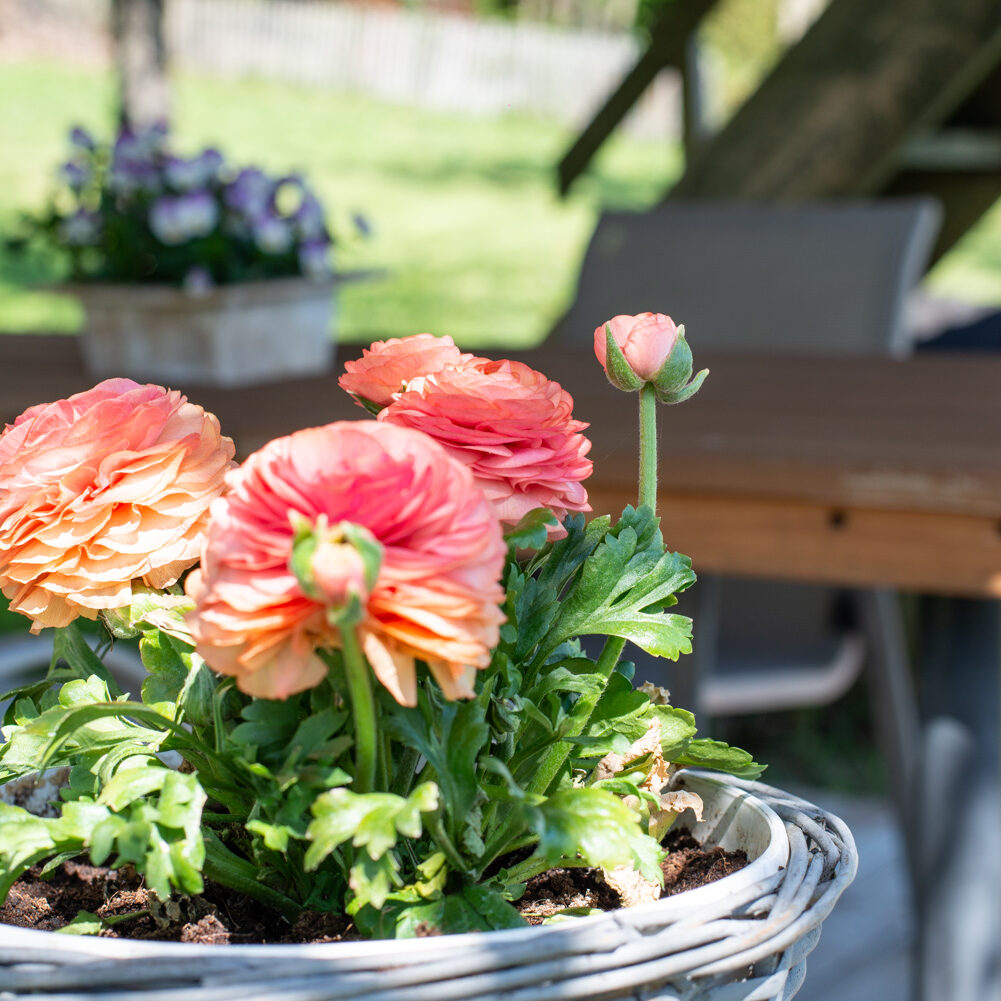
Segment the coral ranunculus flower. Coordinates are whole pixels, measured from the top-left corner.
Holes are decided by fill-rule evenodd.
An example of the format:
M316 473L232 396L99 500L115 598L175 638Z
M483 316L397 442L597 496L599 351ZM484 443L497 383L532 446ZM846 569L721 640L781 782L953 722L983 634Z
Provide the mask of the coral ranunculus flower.
M99 610L123 607L131 602L131 581L138 579L155 588L173 583L199 557L209 506L220 494L235 450L231 439L221 436L218 420L179 393L125 379L110 379L81 394L28 409L0 435L0 584L13 609L33 619L32 632L48 626L65 626L80 615L94 619Z
M362 525L383 547L382 563L358 629L362 647L379 680L401 704L416 705L415 657L425 661L448 698L471 697L475 669L487 666L502 623L500 578L506 554L500 527L469 471L424 434L375 422L338 422L276 439L251 456L229 476L227 494L213 505L209 534L200 569L189 575L185 586L197 605L189 620L199 653L214 670L236 677L239 689L257 697L282 698L320 683L327 670L316 649L340 645L323 603L307 596L289 566L297 520ZM323 592L339 590L326 579Z
M450 367L432 375L411 380L406 392L400 393L379 415L380 421L423 430L470 468L501 521L514 525L528 512L541 506L551 510L561 519L569 512L590 511L583 482L592 472L592 462L586 458L591 442L581 433L588 425L572 418L573 400L569 393L540 373L520 362L476 360L461 367Z
M653 381L670 355L679 337L679 329L668 315L646 312L635 315L618 315L606 322L615 341L633 372L644 382ZM607 343L606 324L602 324L594 331L594 347L597 358L607 371Z
M449 336L437 337L427 333L374 342L358 360L344 362L345 373L339 378L339 385L365 407L376 411L388 405L396 394L404 391L412 379L437 373L450 366L461 367L477 359L473 355L462 353Z

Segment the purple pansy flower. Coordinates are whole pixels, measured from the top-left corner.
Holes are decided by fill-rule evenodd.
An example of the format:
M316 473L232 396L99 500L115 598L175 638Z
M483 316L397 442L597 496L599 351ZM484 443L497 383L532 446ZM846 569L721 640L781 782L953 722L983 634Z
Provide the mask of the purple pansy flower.
M266 212L274 195L275 183L257 168L243 168L225 189L224 198L228 207L250 219L254 218Z
M327 236L327 232L324 213L321 203L308 189L304 189L301 202L293 217L297 234L303 241L314 241Z
M154 235L163 243L170 246L182 244L191 239L208 235L218 223L219 211L216 201L208 192L201 191L175 196L164 196L157 199L150 209L149 223Z
M81 191L92 177L92 169L87 165L71 160L62 164L59 169L59 176L68 187L75 192Z
M272 213L267 213L256 218L252 225L252 233L255 244L264 254L279 255L287 253L291 248L293 241L293 234L289 221Z
M93 138L87 130L80 126L75 126L71 129L70 136L70 140L71 144L84 150L88 151L92 151L96 148L96 144Z
M189 191L203 188L216 179L224 160L217 150L209 148L193 158L186 158L171 156L167 157L164 164L164 176L169 185L178 191Z
M300 245L298 255L300 269L307 278L318 280L329 277L331 273L330 256L330 242L325 238L305 242Z

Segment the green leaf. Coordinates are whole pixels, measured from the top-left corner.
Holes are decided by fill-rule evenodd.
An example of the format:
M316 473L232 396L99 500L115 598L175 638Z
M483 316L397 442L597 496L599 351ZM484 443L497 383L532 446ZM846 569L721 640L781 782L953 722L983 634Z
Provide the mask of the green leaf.
M285 746L292 740L299 722L299 705L297 700L271 700L254 698L242 711L241 716L245 722L238 724L228 736L231 741L238 744L259 747Z
M510 548L515 549L539 549L546 543L548 536L548 528L558 524L558 519L553 512L545 508L536 508L525 514L514 527L505 533L504 538Z
M142 701L174 721L186 720L196 726L206 726L213 723L213 698L218 682L203 660L184 642L164 632L151 629L144 634L140 644L140 653L144 664L150 673L142 684Z
M673 759L676 764L711 769L735 775L740 778L755 779L761 775L766 766L756 763L749 752L712 739L704 738L690 741L684 751Z
M526 922L508 900L492 888L475 884L465 884L462 891L462 897L482 923L479 930L489 930L522 927Z
M54 630L52 667L54 668L59 660L65 662L78 678L85 679L91 676L96 676L106 685L111 697L117 698L123 694L116 681L88 644L79 626L80 622L76 621L65 627Z
M591 634L614 635L631 641L648 653L673 659L691 650L691 620L680 615L665 613L663 608L676 603L675 594L691 585L695 579L688 556L663 552L663 541L656 518L648 508L633 509L627 507L614 529L609 530L584 565L580 577L564 600L547 644L563 642L573 637Z
M287 851L290 837L294 837L296 832L287 825L270 824L262 821L255 820L247 822L244 826L247 830L260 836L267 848L283 853Z
M590 865L611 869L619 865L632 866L647 879L662 882L660 863L665 855L658 843L641 829L639 815L611 793L595 787L561 790L552 795L541 806L530 809L530 817L539 837L538 854L553 864L563 859L580 857Z
M594 663L589 661L581 661L580 664L593 669L586 673L571 672L564 663L552 669L547 669L540 681L528 694L527 698L537 705L547 694L555 693L597 694L603 690L607 680L599 674L593 672Z
M105 927L103 920L97 915L82 909L69 923L61 928L56 929L57 933L76 935L98 935Z
M382 907L393 888L402 884L399 878L399 863L392 851L388 851L377 859L373 859L366 853L361 853L349 873L349 885L356 895L348 909L348 913L354 913L367 905L378 910Z
M434 812L438 806L438 788L432 783L425 782L418 786L406 799L390 793L374 793L358 794L344 788L332 789L318 797L312 806L313 820L306 831L310 843L303 862L307 870L315 870L323 860L349 839L356 848L364 848L371 860L379 860L396 843L398 834L415 839L421 836L423 828L421 814Z
M22 808L0 802L0 881L0 904L5 898L10 888L30 866L44 858L56 848L56 841L50 829L51 822L35 817Z
M697 731L694 714L686 710L668 705L652 705L650 712L660 721L662 753L666 761L672 761L689 746Z
M288 751L282 768L287 771L293 770L300 762L323 752L327 757L335 757L350 746L353 741L348 736L334 743L330 739L343 728L348 719L347 712L327 707L301 721L288 743Z
M450 702L445 700L436 688L430 688L430 695L421 691L421 708L391 707L386 727L390 734L407 746L414 747L423 754L433 771L449 822L449 832L455 842L462 841L461 831L480 795L480 788L476 769L479 755L489 744L490 730L486 722L486 709L480 698L466 702ZM422 709L438 724L434 727L430 726Z

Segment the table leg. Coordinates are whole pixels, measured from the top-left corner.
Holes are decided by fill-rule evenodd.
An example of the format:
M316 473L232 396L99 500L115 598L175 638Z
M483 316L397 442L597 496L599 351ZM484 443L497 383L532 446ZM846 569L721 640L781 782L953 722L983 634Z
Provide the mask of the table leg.
M915 810L916 892L919 925L918 1001L1001 1001L1001 604L991 602L935 597L921 601L918 654L924 723Z

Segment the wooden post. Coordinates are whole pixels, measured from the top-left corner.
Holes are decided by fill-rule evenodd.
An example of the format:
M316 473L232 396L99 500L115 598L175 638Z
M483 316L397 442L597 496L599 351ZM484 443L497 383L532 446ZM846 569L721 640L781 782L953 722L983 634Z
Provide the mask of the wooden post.
M164 0L112 0L111 14L113 35L115 40L115 56L119 82L119 115L121 124L135 128L169 121L169 96L166 51L163 26L164 14Z

